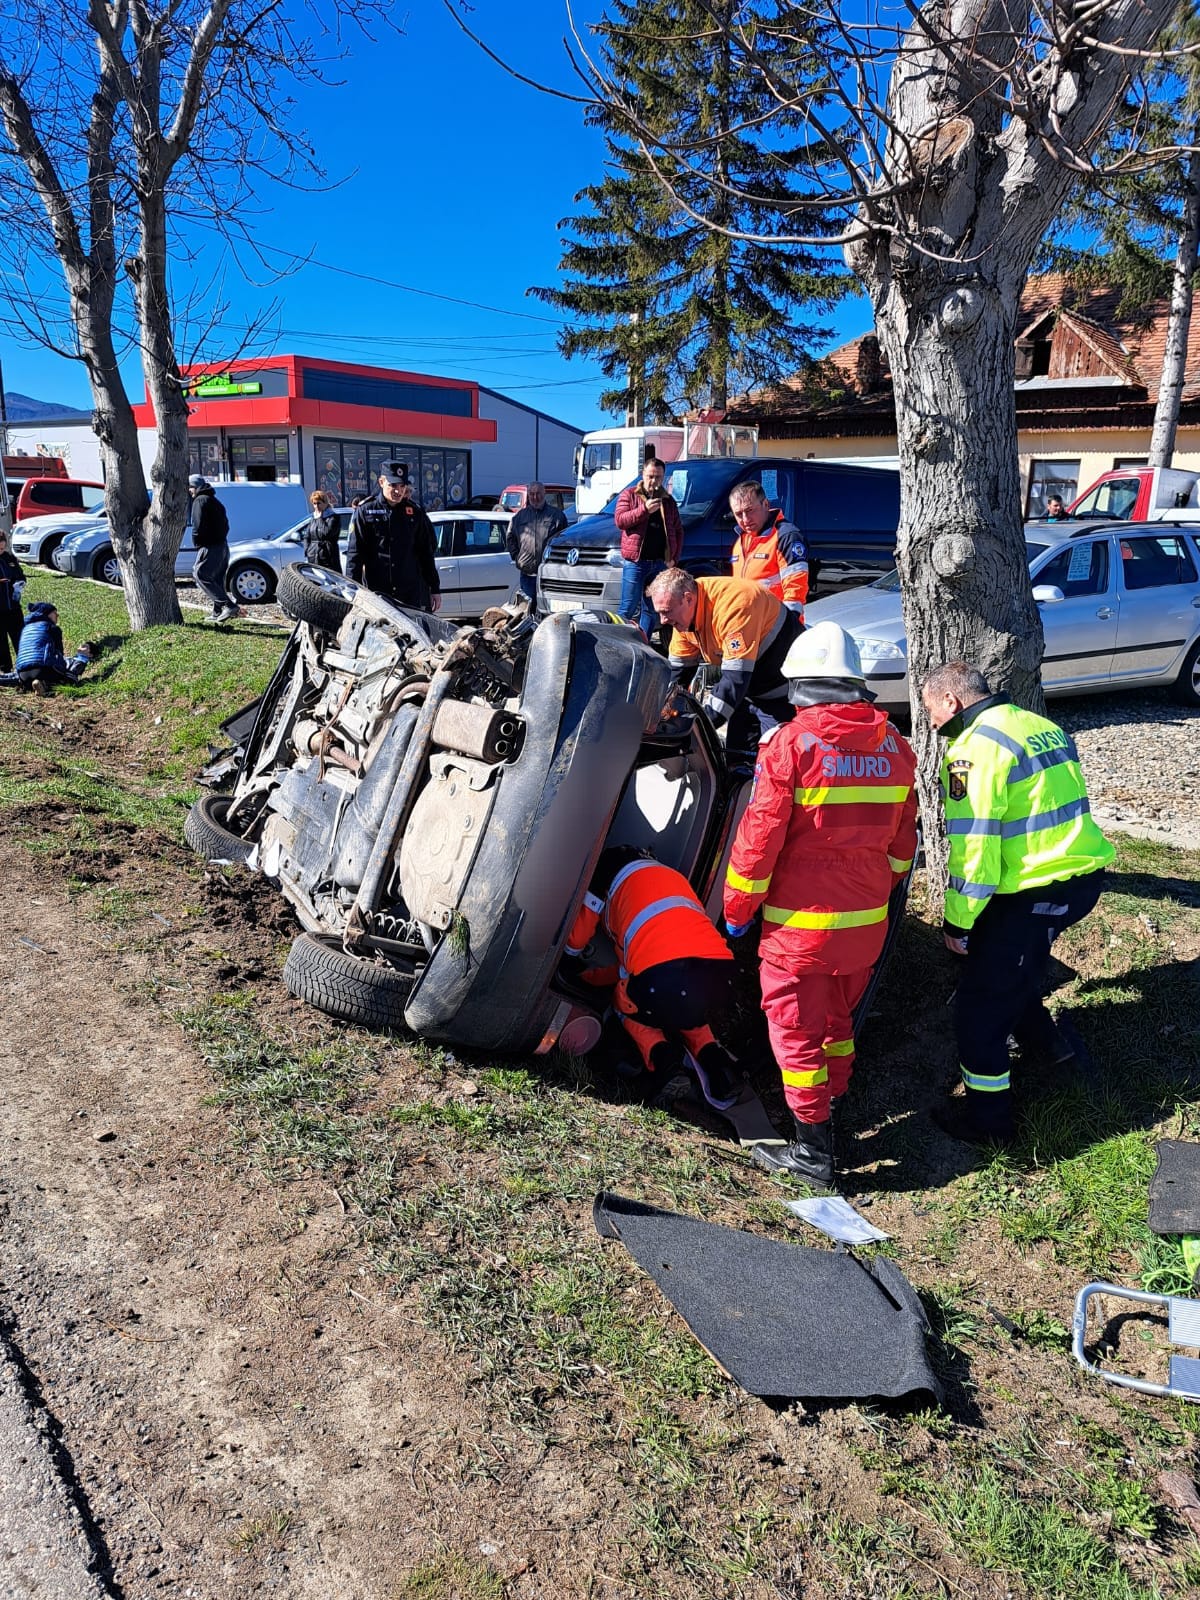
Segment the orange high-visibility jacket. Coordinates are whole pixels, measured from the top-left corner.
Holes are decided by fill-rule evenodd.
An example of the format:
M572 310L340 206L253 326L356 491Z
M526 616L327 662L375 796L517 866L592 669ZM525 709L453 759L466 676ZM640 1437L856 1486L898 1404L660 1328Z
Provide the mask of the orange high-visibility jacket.
M732 959L732 954L685 877L675 869L644 859L629 863L617 873L604 900L588 891L573 925L565 948L568 955L580 955L596 930L601 914L616 951L622 979L678 958Z
M883 712L859 701L803 708L760 747L753 798L740 823L726 878L723 909L730 924L748 924L760 904L764 910L759 955L774 966L797 973L812 969L841 975L871 966L884 946L890 890L911 865L916 845L915 756Z
M747 695L757 703L776 700L786 708L788 687L782 675L782 663L801 626L799 620L767 589L743 579L709 576L697 580L697 606L691 629L672 631L669 661L681 674L703 662L720 665L720 676L708 691L704 703L715 722L727 720Z
M809 576L807 545L799 529L786 518L780 509L772 521L758 535L741 532L734 541L731 556L731 576L759 583L791 609L801 613L808 594Z

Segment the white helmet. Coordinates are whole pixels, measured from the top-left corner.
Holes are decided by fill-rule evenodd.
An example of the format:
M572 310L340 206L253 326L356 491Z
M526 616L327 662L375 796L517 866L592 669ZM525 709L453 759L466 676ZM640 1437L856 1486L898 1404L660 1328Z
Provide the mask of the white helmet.
M856 642L841 626L830 620L821 620L802 632L792 644L782 664L782 676L787 679L825 679L854 680L865 684L862 662Z

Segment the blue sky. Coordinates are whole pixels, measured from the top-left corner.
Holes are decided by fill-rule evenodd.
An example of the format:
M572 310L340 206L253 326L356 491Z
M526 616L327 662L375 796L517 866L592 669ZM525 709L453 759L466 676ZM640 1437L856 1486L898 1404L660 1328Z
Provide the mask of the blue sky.
M242 274L235 260L223 263L229 350L238 344L236 331L277 299L283 304L272 327L247 354L285 351L470 378L586 429L613 422L596 404L603 377L590 362L564 362L554 347L558 321L553 309L525 294L529 285L555 283L560 250L557 222L575 211L574 193L602 176L603 141L583 124L582 109L518 83L471 42L436 0L425 0L405 18L405 33L371 42L352 36L353 58L330 69L345 82L336 89L299 91L299 122L337 186L322 195L265 187L251 226L262 245L314 260L272 288L258 269ZM523 73L568 90L574 82L561 42L568 20L562 0L475 0L469 23ZM46 400L87 407L91 397L80 365L6 340L0 350L6 388ZM213 238L201 232L185 242L201 283L219 266ZM834 323L839 339L869 325L869 307L861 299L843 307ZM126 367L129 390L141 398L137 359ZM576 9L581 22L601 14L599 2ZM181 288L192 274L186 264L176 269Z

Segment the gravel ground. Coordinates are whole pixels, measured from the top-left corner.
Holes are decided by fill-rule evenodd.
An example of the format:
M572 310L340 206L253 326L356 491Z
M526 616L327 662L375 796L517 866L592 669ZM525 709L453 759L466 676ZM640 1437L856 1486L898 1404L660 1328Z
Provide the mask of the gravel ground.
M1200 849L1200 709L1185 707L1174 701L1166 690L1118 693L1051 702L1050 713L1076 739L1094 812L1104 829L1122 831L1192 849Z

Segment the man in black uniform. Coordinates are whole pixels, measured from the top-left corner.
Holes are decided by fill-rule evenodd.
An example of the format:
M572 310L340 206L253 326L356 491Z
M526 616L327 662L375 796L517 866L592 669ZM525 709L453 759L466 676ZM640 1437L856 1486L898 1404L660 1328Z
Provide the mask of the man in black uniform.
M346 560L346 576L400 605L435 612L441 607L440 580L436 564L436 541L432 524L423 509L410 497L407 467L402 462L385 462L378 475L379 491L356 508L351 519Z

